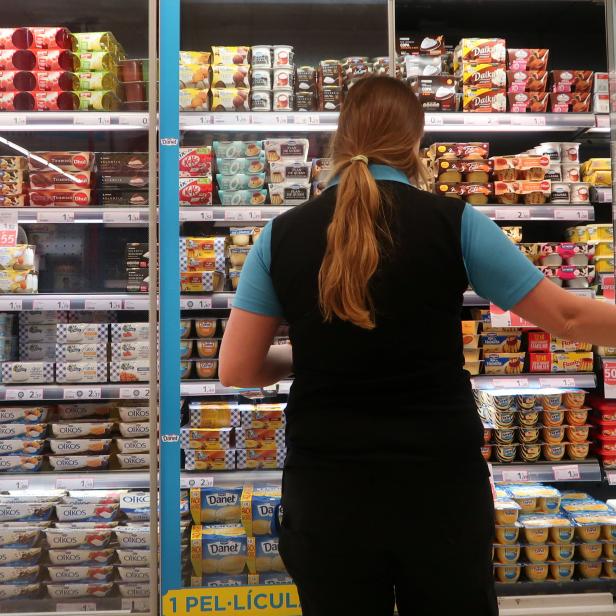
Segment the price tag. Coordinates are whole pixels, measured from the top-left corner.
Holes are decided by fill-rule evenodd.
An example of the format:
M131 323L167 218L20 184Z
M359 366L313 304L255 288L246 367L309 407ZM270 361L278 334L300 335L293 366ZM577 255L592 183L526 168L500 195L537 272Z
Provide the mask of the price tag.
M500 124L499 118L495 114L483 113L465 113L463 119L463 124L466 125L480 126L487 125L496 125Z
M577 209L572 207L567 209L554 209L554 220L589 220L589 211L585 209Z
M242 221L248 221L261 220L262 218L261 211L259 210L236 208L233 208L235 209L225 211L224 216L225 220Z
M533 327L535 326L518 315L509 311L504 311L494 304L490 303L490 314L492 326L497 327Z
M609 128L610 126L610 118L609 114L601 114L595 116L596 120L596 127L599 128Z
M56 603L56 613L63 612L76 613L83 612L96 611L96 604L83 602L84 603Z
M425 117L425 127L428 128L432 126L444 126L444 118L442 115L428 114Z
M529 382L527 378L511 378L503 379L496 378L492 380L492 386L495 388L524 388L529 387Z
M94 489L94 479L90 477L84 477L80 478L76 477L68 477L66 478L57 478L55 482L55 488L58 489L76 490L85 489Z
M43 212L38 212L36 217L38 223L74 223L75 217L74 212L70 211L65 212L55 211L41 211Z
M548 387L555 387L564 388L575 387L576 383L574 378L568 377L552 377L548 378L539 378L539 384L541 388Z
M216 392L216 385L213 383L207 383L202 385L202 393L208 395L217 393Z
M149 304L148 299L128 299L123 301L123 306L124 310L148 310Z
M206 297L204 298L180 298L180 308L183 309L193 310L200 309L212 309L212 301L211 297Z
M74 125L93 125L97 126L110 125L111 123L111 118L110 114L97 114L88 112L76 113L73 120Z
M24 490L29 488L29 479L0 479L0 491Z
M18 226L18 214L17 210L13 209L0 209L0 225L5 225L8 227Z
M293 119L295 124L302 125L320 125L320 119L319 115L306 113L301 112L294 115Z
M606 471L606 475L607 479L609 485L616 485L616 471Z
M204 209L196 208L192 209L188 208L180 208L179 217L180 222L193 221L210 221L214 220L214 215L213 210L209 209Z
M103 212L103 222L112 224L117 223L125 224L130 223L138 223L143 222L141 213L134 211L109 211L107 212Z
M69 310L70 308L70 300L57 300L43 299L39 300L37 299L32 301L32 309L36 311L46 311Z
M85 310L122 310L122 300L116 299L98 299L94 300L85 300Z
M187 113L185 114L181 114L181 126L202 125L210 125L213 123L213 119L212 115L208 114Z
M495 220L529 220L531 216L530 208L504 207L506 208L495 208Z
M558 481L579 480L581 478L580 474L579 465L560 465L558 466L553 466L552 468L555 480Z
M10 124L16 126L23 126L27 123L25 115L17 114L6 114L9 115L8 122Z
M149 388L135 387L121 387L119 390L119 399L145 399L149 398L150 394Z
M32 301L32 309L35 311L50 311L69 310L71 306L70 300L67 299L63 300L38 299Z
M610 399L616 399L616 361L610 360L604 360L603 363L604 391L605 398Z
M34 400L42 400L44 396L43 388L35 388L23 389L7 388L6 390L5 399L8 400L27 401Z
M512 113L511 116L511 125L526 126L546 126L546 118L543 116L536 116L531 114L519 113L521 114Z
M180 477L180 488L193 488L214 487L214 479L211 475L206 477Z
M85 387L83 388L64 388L63 394L65 399L90 400L101 399L102 395L102 389L99 387Z
M234 297L229 297L227 300L227 308L229 308L229 309L233 307Z
M509 482L526 482L530 481L529 471L524 469L520 469L518 470L502 470L502 480Z
M17 245L17 226L2 224L0 224L0 247L9 247Z
M0 311L21 311L23 306L22 300L0 300Z
M119 120L119 125L125 125L136 126L140 128L149 128L149 114L136 114L134 115L120 115Z
M614 302L616 293L615 276L613 275L604 275L601 279L601 285L603 292L603 297Z

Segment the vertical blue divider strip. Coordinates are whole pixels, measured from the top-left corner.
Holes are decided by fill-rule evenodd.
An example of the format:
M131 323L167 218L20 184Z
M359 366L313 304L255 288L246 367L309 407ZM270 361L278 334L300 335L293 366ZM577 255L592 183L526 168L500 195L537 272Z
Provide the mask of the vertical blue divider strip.
M179 250L179 203L178 190L179 168L179 57L180 35L180 0L159 0L160 25L159 40L160 70L160 200L159 204L160 282L160 479L161 596L173 588L181 588L180 482L180 285ZM151 70L152 79L157 71Z

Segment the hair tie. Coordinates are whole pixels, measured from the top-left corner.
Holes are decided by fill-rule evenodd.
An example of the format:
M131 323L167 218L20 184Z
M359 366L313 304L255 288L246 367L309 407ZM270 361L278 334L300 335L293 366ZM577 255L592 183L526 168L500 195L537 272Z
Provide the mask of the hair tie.
M364 155L360 154L360 155L353 156L350 160L350 162L352 162L359 161L365 163L367 166L368 162L368 158Z

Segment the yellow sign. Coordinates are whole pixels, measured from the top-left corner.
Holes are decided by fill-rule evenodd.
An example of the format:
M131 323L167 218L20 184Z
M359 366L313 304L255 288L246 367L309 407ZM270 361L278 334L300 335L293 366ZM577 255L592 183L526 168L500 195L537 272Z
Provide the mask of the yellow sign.
M171 590L164 595L162 605L163 616L193 616L205 613L211 613L223 616L239 615L246 616L301 616L301 610L296 585L260 585L254 586L199 588L189 588L178 590Z

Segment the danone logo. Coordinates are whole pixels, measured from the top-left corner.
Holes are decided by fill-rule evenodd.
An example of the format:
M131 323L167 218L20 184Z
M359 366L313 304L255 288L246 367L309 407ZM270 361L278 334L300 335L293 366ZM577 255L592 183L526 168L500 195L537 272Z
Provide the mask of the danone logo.
M263 505L258 505L257 510L258 515L261 517L269 517L273 515L274 510L274 506L269 504L261 504Z
M211 555L215 556L219 556L232 555L240 554L241 550L242 544L238 542L221 542L217 543L212 543L208 545L208 551Z
M268 554L278 554L278 542L276 541L266 541L262 542L261 546L263 553Z
M208 505L213 506L225 506L234 505L239 503L239 494L208 494L206 497L206 501Z

